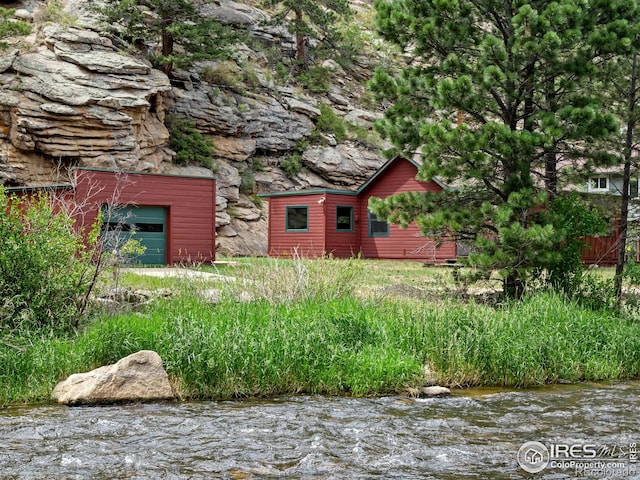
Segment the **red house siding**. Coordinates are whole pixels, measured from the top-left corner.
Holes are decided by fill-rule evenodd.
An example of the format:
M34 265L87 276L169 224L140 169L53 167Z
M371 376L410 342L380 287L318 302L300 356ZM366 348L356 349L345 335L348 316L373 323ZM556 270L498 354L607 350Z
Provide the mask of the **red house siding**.
M368 212L368 202L370 197L386 198L391 195L411 191L417 192L434 191L441 191L442 187L433 181L423 182L416 180L417 170L416 166L406 160L398 158L387 168L385 172L369 184L360 195L361 202L360 213L361 222L359 226L361 238L361 249L363 257L368 258L397 259L414 259L432 263L443 263L456 257L456 243L452 241L446 241L436 248L435 242L423 236L415 223L410 224L405 230L396 225L390 224L389 237L369 237Z
M297 255L304 257L315 257L322 256L325 251L325 207L324 194L303 194L301 195L270 198L269 205L269 219L268 252L270 256L279 257L289 257ZM286 230L286 207L308 206L308 228L306 232L292 232Z
M404 230L395 225L390 225L390 234L386 237L369 237L368 201L371 196L383 198L395 194L408 191L439 191L443 188L435 182L420 182L416 180L417 168L412 162L398 157L381 168L369 182L364 185L356 192L347 191L325 190L309 192L266 194L269 198L269 240L268 251L270 256L291 256L293 251L305 257L316 257L326 253L341 258L347 258L361 254L366 258L401 259L413 259L436 263L443 263L456 257L456 243L452 241L443 242L437 249L434 242L420 234L419 228L414 223ZM287 232L285 214L286 206L309 206L309 229L305 232ZM337 210L338 206L353 207L353 231L337 231Z
M215 261L215 206L216 202L215 179L203 177L186 177L129 173L84 169L77 169L76 173L75 200L78 206L76 217L79 225L90 226L95 220L102 205L109 204L165 207L167 212L166 255L166 263L171 264L184 262Z
M357 256L360 252L359 231L359 226L362 222L362 217L359 212L359 199L354 195L327 194L325 203L326 219L326 238L325 253L330 254L338 258L348 258ZM337 230L337 207L353 207L353 228L351 232Z

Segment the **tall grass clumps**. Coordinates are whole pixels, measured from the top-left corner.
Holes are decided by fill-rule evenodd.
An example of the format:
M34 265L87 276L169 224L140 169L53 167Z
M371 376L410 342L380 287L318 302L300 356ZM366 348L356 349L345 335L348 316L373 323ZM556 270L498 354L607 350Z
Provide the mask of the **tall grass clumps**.
M395 306L396 315L405 318L404 322L393 322L394 336L403 348L423 357L437 373L440 382L451 385L469 386L476 385L491 385L525 387L557 382L561 380L574 382L637 378L640 374L640 323L623 319L611 313L592 311L555 294L543 293L497 309L484 306L453 304L445 309L429 308L422 319L406 311L406 307Z
M236 267L234 278L217 286L224 291L215 304L200 292L209 285L185 277L173 285L173 296L158 298L142 312L125 311L97 318L65 336L50 330L0 337L0 404L46 400L57 381L73 373L91 370L145 348L159 352L180 399L215 399L307 393L322 394L376 395L398 393L433 382L451 386L487 385L525 387L549 383L628 379L640 377L640 322L625 319L609 311L594 311L557 294L543 293L497 307L446 301L435 303L415 299L383 298L360 294L360 281L366 273L367 262L335 260L304 261L299 260L266 260Z
M305 300L314 301L330 300L341 297L352 297L360 286L362 277L366 274L364 262L357 259L337 259L330 257L312 260L304 259L297 256L292 259L270 259L250 266L250 271L243 280L226 286L225 291L226 295L232 299L243 297L257 299L265 299L273 303L288 303Z

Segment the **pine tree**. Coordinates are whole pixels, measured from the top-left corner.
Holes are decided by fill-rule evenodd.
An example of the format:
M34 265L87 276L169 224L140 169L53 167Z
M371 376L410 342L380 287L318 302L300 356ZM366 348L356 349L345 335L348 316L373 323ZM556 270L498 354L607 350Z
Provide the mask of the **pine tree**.
M378 129L396 145L393 153L412 155L418 150L422 159L419 178L426 180L436 177L457 187L438 194L407 194L370 202L373 211L401 224L416 220L426 235L454 234L474 242L476 252L469 258L472 264L489 269L499 269L503 274L505 295L520 297L527 277L556 259L558 247L564 240L562 231L554 227L541 207L557 193L562 163L587 166L612 159L598 148L598 141L618 130L613 115L603 109L597 91L586 89L586 81L630 40L630 26L638 20L637 7L625 1L534 0L450 0L398 1L376 0L377 25L383 37L402 46L413 61L397 74L377 70L371 83L380 98L392 103Z
M296 36L296 59L300 68L305 69L309 63L308 52L309 39L318 39L322 41L335 42L338 36L335 26L340 17L350 17L351 13L348 0L265 0L264 5L272 7L281 7L272 20L274 24L286 24L290 32Z
M226 57L230 45L241 37L231 28L221 24L215 19L202 17L192 2L187 0L107 0L104 6L97 9L108 29L131 45L144 46L148 43L159 44L160 49L150 56L155 64L163 69L169 75L175 66L186 66L196 61Z

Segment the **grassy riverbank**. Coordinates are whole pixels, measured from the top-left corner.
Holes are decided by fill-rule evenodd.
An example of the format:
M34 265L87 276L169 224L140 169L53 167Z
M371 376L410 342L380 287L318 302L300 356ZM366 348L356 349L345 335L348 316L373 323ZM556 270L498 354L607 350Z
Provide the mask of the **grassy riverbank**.
M58 380L74 373L117 361L121 357L143 348L159 352L181 398L221 398L303 393L371 395L392 393L423 384L424 365L429 363L437 383L462 386L481 385L530 386L561 381L628 379L640 376L640 324L600 312L594 312L550 294L539 294L519 304L491 307L446 301L439 303L371 296L361 297L344 288L350 278L348 273L330 275L321 296L314 283L307 284L306 296L290 287L281 300L271 291L249 302L238 302L231 295L215 306L198 296L195 288L186 288L173 298L158 300L143 313L125 313L97 318L71 337L41 332L0 338L0 404L45 401Z

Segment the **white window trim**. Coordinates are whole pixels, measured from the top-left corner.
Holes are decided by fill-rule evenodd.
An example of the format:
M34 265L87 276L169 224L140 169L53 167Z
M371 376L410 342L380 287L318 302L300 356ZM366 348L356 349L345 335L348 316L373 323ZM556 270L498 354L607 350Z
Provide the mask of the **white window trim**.
M603 175L605 176L594 176L589 178L588 183L588 191L591 192L608 192L610 189L610 181L609 176ZM599 184L601 179L605 179L606 183L606 187L595 187L593 186L594 180L598 180L598 184Z

